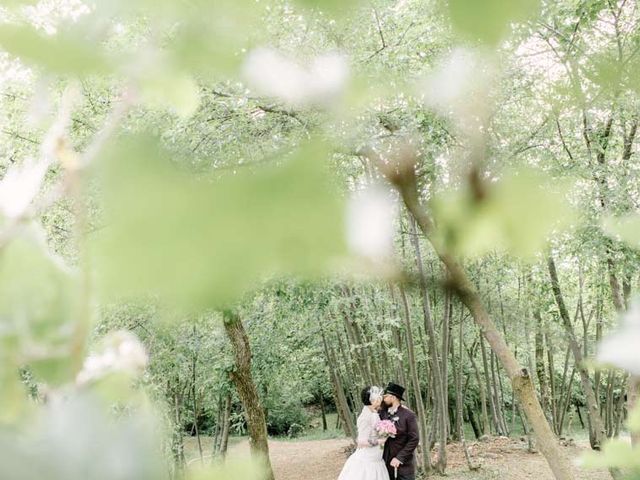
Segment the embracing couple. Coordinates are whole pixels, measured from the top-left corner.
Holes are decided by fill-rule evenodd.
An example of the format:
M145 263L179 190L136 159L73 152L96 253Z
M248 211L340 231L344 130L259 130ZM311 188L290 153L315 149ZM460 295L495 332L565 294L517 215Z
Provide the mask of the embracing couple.
M338 480L415 480L414 452L419 443L418 423L415 413L402 404L405 389L401 386L390 382L385 389L375 386L366 387L362 392L363 409L357 420L357 449L346 462Z

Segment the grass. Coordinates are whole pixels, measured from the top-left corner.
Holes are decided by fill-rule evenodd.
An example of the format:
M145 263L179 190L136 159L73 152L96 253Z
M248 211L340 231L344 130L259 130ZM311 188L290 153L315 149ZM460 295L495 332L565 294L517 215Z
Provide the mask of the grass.
M199 460L200 457L198 447L197 439L193 436L185 436L183 439L185 460L188 464ZM206 464L210 460L212 452L213 437L201 434L200 438L202 446L204 459ZM229 436L229 447L230 447L241 442L247 438L246 436Z
M327 416L327 423L328 429L323 432L321 418L311 418L310 425L320 425L317 427L310 427L305 430L302 435L294 438L290 438L285 436L270 437L271 440L293 442L336 439L346 438L342 429L336 429L337 413L329 413ZM199 455L198 446L196 437L184 436L184 448L185 458L187 462L199 460ZM212 446L212 436L202 435L200 436L205 460L211 457ZM239 443L248 438L247 436L229 436L229 447Z
M310 422L311 425L320 425L317 427L310 427L305 430L302 435L294 438L284 437L276 437L277 440L288 441L300 441L323 440L345 438L345 435L342 429L335 429L337 418L337 413L330 413L326 415L327 419L327 430L323 432L321 418L312 418Z

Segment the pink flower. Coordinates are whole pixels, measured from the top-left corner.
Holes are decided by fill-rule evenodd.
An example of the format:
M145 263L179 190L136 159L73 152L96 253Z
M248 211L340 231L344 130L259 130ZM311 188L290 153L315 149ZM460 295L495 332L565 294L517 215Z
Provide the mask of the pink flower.
M388 420L380 420L375 424L375 429L379 436L383 438L389 437L394 438L397 433L396 425L392 421Z

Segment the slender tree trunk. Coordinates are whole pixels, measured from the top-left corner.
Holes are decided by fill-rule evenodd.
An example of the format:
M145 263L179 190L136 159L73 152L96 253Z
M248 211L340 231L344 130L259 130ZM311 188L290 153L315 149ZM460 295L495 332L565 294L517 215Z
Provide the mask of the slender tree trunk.
M212 436L212 454L211 456L212 462L218 454L220 450L220 446L222 430L223 414L223 400L221 396L220 396L217 403L217 409L215 422L214 426L214 430Z
M474 358L474 352L470 351L469 350L468 355L472 365L478 385L480 400L482 423L482 435L490 435L491 431L487 408L487 402L485 390L485 386L478 367L477 363ZM482 341L482 338L479 339Z
M588 372L584 364L583 353L575 335L575 333L561 290L555 264L553 257L549 255L547 261L554 296L566 334L569 345L575 361L575 367L578 371L583 391L585 395L587 404L590 429L590 439L591 447L596 450L600 450L603 442L606 437L606 432L601 418L599 414L598 403L596 399L592 383Z
M224 414L223 414L221 439L219 452L222 457L226 457L227 452L228 448L228 443L230 431L230 420L232 404L232 398L231 393L227 393L225 400Z
M223 315L223 322L226 333L231 343L235 361L235 369L231 373L231 378L236 388L245 412L250 440L250 447L252 455L259 457L264 469L264 480L274 480L274 476L270 461L266 421L265 415L251 371L251 353L249 340L241 320L237 314L230 310L224 310Z
M334 392L334 396L338 413L338 419L341 420L345 434L351 438L355 443L357 435L353 419L339 374L336 369L337 362L333 351L326 339L323 329L321 332L325 354L328 364Z
M398 166L399 170L394 170L380 162L380 167L398 190L406 206L417 222L422 231L429 240L447 269L449 283L465 306L469 309L473 318L502 364L510 380L522 407L536 434L538 446L545 457L556 479L561 480L573 479L573 474L569 463L557 444L557 440L545 417L539 402L528 371L520 366L490 317L478 293L460 263L446 251L443 245L433 238L434 224L420 203L414 164L407 159L403 159L406 163Z
M490 379L490 372L484 343L485 341L481 334L480 336L480 347L482 358L486 389L488 397L493 423L493 431L495 431L497 435L503 435L498 417L497 407L493 393L493 385Z
M468 419L473 429L475 438L478 439L483 435L482 431L475 417L475 415L473 409L470 405L466 404L467 415Z
M535 359L536 373L540 389L541 404L544 411L552 418L550 404L551 404L548 384L546 378L544 356L544 327L541 315L539 309L534 309L534 317L536 321L535 348Z
M327 431L328 428L327 423L325 404L324 399L324 395L321 393L318 394L321 410L321 415L322 421L323 431Z
M445 436L447 439L451 430L450 426L449 403L449 398L448 379L449 375L448 368L449 348L451 341L451 325L452 309L451 294L447 291L444 297L444 309L442 325L442 348L441 352L442 358L441 367L442 365L441 382L443 387L442 392L443 397L442 402L448 408L445 408L445 416L442 421L446 427Z
M423 472L427 473L431 471L430 457L430 453L426 443L427 431L426 414L420 391L420 385L415 357L413 337L411 329L410 314L407 298L404 289L400 286L400 295L403 307L403 317L406 333L406 342L409 367L412 383L412 388L415 392L416 406L420 436L421 460L422 464L420 466Z
M184 451L183 431L182 430L181 415L182 395L179 393L180 389L180 382L177 382L173 389L174 417L175 425L173 439L173 450L176 468L179 471L183 470L186 463Z
M462 382L463 372L464 351L463 340L463 328L462 317L460 320L458 334L458 349L459 355L455 374L456 386L456 424L458 441L462 442L462 445L468 467L471 470L477 470L480 466L472 462L470 454L466 442L463 425L463 409L464 407ZM452 346L452 354L454 353Z
M446 444L447 438L446 419L448 418L447 413L448 408L445 391L446 385L443 385L443 380L441 376L443 371L439 361L447 362L445 357L440 358L437 345L435 328L433 322L428 291L420 247L414 219L410 218L411 231L414 234L411 236L414 246L420 282L420 289L422 296L423 316L425 328L427 334L433 369L434 389L437 407L436 411L440 414L439 421L438 437L439 447L438 460L436 464L436 468L439 473L444 474L446 468L447 460Z
M392 333L395 347L399 354L402 355L404 351L403 345L402 332L401 328L398 326L392 328ZM402 361L398 361L396 360L395 377L401 385L407 385ZM392 302L393 313L397 316L402 316L398 312L398 303L396 299L393 286L389 283L389 289Z
M549 386L550 394L552 419L555 432L558 433L558 420L559 416L558 409L558 398L556 384L554 352L554 345L551 339L549 332L545 332L544 339L545 337L545 343L547 347L547 359L549 374Z
M197 379L196 374L198 352L197 347L194 351L192 358L192 403L194 419L194 425L201 465L204 465L204 458L202 444L200 436L198 423L199 411L197 397L197 392L196 383ZM197 329L195 323L193 326L193 332L195 338L197 334Z
M501 435L508 436L509 432L506 423L504 409L505 404L503 394L502 384L497 365L498 361L494 352L492 350L490 357L491 372L493 391L495 398L494 402L496 406L498 419L500 427Z

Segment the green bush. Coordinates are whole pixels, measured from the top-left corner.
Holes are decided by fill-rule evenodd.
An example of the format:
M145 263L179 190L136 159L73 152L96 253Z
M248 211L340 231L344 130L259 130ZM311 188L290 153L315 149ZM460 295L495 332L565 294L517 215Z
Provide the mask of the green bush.
M307 415L303 407L299 403L285 400L274 405L269 408L267 421L268 431L269 435L282 436L292 436L291 431L296 436L301 434L308 422Z
M293 423L289 428L287 436L290 438L296 438L300 436L304 431L305 430L304 426L296 423Z

